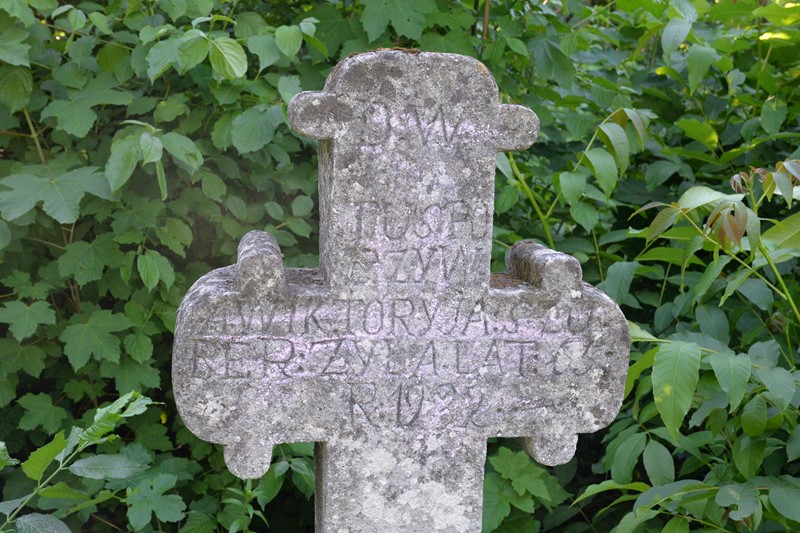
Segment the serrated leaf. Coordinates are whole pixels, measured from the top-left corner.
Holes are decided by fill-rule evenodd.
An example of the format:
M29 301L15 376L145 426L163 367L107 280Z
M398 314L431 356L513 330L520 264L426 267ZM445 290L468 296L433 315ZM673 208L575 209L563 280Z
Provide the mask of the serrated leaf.
M584 152L585 157L588 159L592 171L604 193L608 196L616 186L618 173L617 166L612 155L602 148L593 148Z
M78 168L65 173L61 173L48 167L35 167L36 172L41 172L44 176L25 174L14 174L3 179L1 183L10 189L0 192L0 212L6 220L14 220L29 212L39 201L43 202L43 211L62 224L70 224L77 219L81 200L87 192L99 196L107 195L108 189L104 184L99 168L91 166Z
M655 357L652 374L653 394L658 411L665 426L673 438L677 439L680 426L691 405L692 398L699 379L700 355L700 347L696 344L676 341L661 346Z
M244 50L240 44L231 38L225 37L217 37L210 40L210 46L209 57L214 72L226 79L232 80L244 76L247 70L247 58Z
M570 214L574 220L584 228L587 232L591 232L594 227L596 226L599 221L599 214L594 206L586 202L579 202L570 207Z
M53 433L61 427L62 422L69 418L67 412L63 408L53 405L52 399L48 394L42 393L35 394L29 393L21 397L18 402L26 411L19 422L19 427L24 430L30 430L40 427L48 434Z
M19 66L4 65L0 65L0 101L8 110L12 114L22 109L28 104L33 88L33 82L31 71L27 68Z
M41 479L48 466L49 466L67 445L67 440L65 439L63 431L59 431L49 443L32 452L27 460L22 463L21 467L26 476L38 483Z
M483 504L483 531L494 531L511 511L509 500L502 490L503 485L508 483L499 475L493 472L489 472L484 477Z
M751 361L749 356L744 354L736 355L731 352L718 352L710 355L705 359L711 364L715 375L720 385L727 395L730 403L731 410L736 409L740 403L747 389L747 385L751 372Z
M59 275L65 278L74 278L79 285L83 286L93 281L101 279L105 268L116 268L122 265L124 257L122 252L110 233L105 233L96 238L90 243L83 241L78 241L68 244L65 248L65 252L58 258L57 262Z
M375 41L386 29L390 22L398 34L416 40L420 39L425 20L425 14L436 10L436 3L432 0L418 0L412 3L408 3L401 0L363 0L364 9L361 19L364 29L367 33L370 42Z
M25 66L30 66L28 54L29 55L30 46L22 42L29 36L27 31L13 26L0 33L0 60L12 65Z
M294 57L300 50L302 43L303 36L300 27L292 25L293 26L280 26L275 33L275 42L279 50L288 57Z
M118 363L114 363L110 361L104 361L101 365L101 374L114 379L117 391L122 394L132 391L144 390L158 387L160 383L159 373L157 369L151 366L151 360L143 363L138 362L129 357L122 357Z
M0 310L0 323L4 323L9 324L9 330L16 339L21 341L34 333L40 324L47 324L51 325L55 324L55 313L48 302L38 301L28 305L20 301L6 302Z
M29 344L24 346L18 342L11 339L0 339L0 369L0 375L5 374L7 378L21 370L33 377L38 378L45 366L46 353L39 347L33 344Z
M248 109L239 115L233 120L231 132L231 139L234 146L241 153L247 153L259 150L268 144L274 138L275 125L272 121L266 106L258 105Z
M111 333L120 332L132 327L132 323L122 314L113 313L107 310L98 310L91 314L85 322L74 323L66 327L59 339L65 343L64 351L74 369L78 370L86 364L93 355L96 360L107 360L116 363L120 358L120 339Z
M46 515L38 513L30 513L18 517L15 523L17 533L71 533L69 528L64 522L52 515Z
M176 522L182 520L185 516L184 511L186 507L180 496L173 494L164 494L175 486L177 479L175 475L161 473L152 479L143 480L132 493L124 499L128 505L128 517L132 526L136 531L149 525L153 513L160 520L166 522Z

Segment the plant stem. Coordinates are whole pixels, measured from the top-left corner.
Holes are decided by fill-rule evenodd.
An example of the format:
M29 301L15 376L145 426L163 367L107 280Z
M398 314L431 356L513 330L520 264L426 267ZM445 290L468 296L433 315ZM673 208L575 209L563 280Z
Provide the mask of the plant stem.
M43 165L47 163L41 146L39 141L38 134L34 127L33 123L29 114L26 108L22 108L23 112L30 131L36 147L40 160Z
M509 153L508 157L511 167L517 181L520 185L533 207L544 229L546 239L550 248L555 249L554 241L552 236L551 229L546 217L542 211L533 193L525 181L513 157Z

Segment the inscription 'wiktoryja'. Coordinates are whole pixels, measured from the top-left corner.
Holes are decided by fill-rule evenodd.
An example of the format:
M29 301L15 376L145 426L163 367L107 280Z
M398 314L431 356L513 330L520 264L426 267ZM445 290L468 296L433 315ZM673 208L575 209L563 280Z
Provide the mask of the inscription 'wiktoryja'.
M230 471L246 479L262 476L270 466L272 445L283 442L316 441L317 531L480 531L483 469L488 436L519 436L525 449L543 464L560 464L572 458L578 433L595 431L614 419L621 403L628 356L628 326L616 304L582 280L578 261L533 243L519 243L509 250L506 273L490 275L495 153L530 146L538 132L538 118L525 107L500 104L493 78L479 62L459 55L381 51L349 57L333 70L323 91L299 93L289 105L289 121L297 131L319 140L320 269L284 269L278 245L268 233L252 232L242 239L236 265L216 270L197 281L181 305L176 328L173 373L176 402L187 427L203 439L222 444Z

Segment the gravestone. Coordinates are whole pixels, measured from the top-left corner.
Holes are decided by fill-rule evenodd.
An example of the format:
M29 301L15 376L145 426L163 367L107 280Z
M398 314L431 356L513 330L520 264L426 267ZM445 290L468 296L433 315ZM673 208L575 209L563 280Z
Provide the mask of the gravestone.
M284 269L279 248L269 233L251 232L240 241L237 264L210 272L192 287L180 307L175 335L173 385L179 411L188 428L202 439L224 445L226 464L239 478L260 478L269 468L273 444L315 440L317 531L480 531L484 465L488 437L521 437L524 448L543 465L561 464L573 457L578 433L596 431L614 420L622 401L630 340L627 323L618 307L602 293L584 282L576 259L532 243L519 243L508 252L506 273L489 275L496 152L528 148L538 135L538 117L526 107L500 104L494 79L480 61L457 55L392 50L353 55L333 69L323 91L298 93L289 106L289 122L298 132L319 140L320 269Z

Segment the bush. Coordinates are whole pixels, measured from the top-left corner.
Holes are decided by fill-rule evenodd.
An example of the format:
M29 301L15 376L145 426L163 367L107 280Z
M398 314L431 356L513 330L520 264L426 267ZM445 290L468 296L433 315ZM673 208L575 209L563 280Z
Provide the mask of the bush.
M782 2L761 5L753 0L612 2L608 4L493 2L487 16L471 2L420 0L403 6L382 0L343 3L161 0L61 5L53 0L11 0L0 7L0 319L8 333L0 341L0 467L50 449L69 426L88 426L105 404L134 390L164 403L129 418L121 439L98 442L98 456L121 455L143 467L137 475L123 480L60 468L57 480L72 492L41 491L23 468L4 468L1 512L22 531L26 516L51 514L87 531L167 529L191 532L254 528L311 529L313 477L309 444L278 445L271 473L257 483L242 482L225 471L220 449L192 437L175 413L168 376L175 311L188 286L207 270L233 263L237 242L249 229L264 229L276 236L289 266L316 266L317 228L315 145L286 126L286 102L300 90L319 89L337 59L371 48L400 46L473 55L494 73L504 99L536 109L543 125L540 139L529 152L498 156L494 269L501 269L505 249L520 238L534 238L580 259L587 279L619 302L631 322L634 343L625 405L608 431L581 438L576 459L561 468L543 469L529 460L512 441L492 441L486 470L485 530L779 530L800 528L800 498L797 370L800 230L799 162L800 7ZM35 492L20 515L12 502Z

